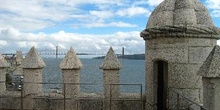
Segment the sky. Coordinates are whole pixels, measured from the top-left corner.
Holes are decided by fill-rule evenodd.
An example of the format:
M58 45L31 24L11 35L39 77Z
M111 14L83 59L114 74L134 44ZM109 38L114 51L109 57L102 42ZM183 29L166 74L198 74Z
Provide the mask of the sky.
M26 52L34 45L38 51L49 49L55 49L57 45L61 50L68 50L71 46L78 53L82 52L93 53L106 53L111 46L112 46L116 53L120 53L123 46L125 49L125 54L130 54L145 53L145 43L139 34L146 26L146 24L151 13L159 3L160 3L164 0L0 0L0 53L15 53L16 50L20 50ZM214 23L217 27L220 27L220 0L200 0L208 9L213 19Z

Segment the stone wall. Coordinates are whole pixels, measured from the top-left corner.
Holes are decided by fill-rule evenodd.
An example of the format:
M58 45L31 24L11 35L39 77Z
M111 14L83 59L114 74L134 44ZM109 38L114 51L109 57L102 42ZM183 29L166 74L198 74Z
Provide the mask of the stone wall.
M42 76L42 71L45 66L45 64L35 48L36 47L32 47L20 66L22 67L23 76L24 76L22 89L19 91L6 91L4 84L5 67L0 68L1 81L0 104L0 109L28 109L43 110L47 109L58 110L132 110L136 109L139 110L143 110L144 106L144 99L141 93L120 93L120 87L119 72L121 65L114 52L111 47L104 60L104 61L100 68L103 70L103 83L104 88L103 93L84 93L80 91L80 70L82 67L81 61L77 58L76 54L72 48L70 50L67 54L65 58L61 62L59 67L62 69L63 79L62 87L62 91L56 90L49 92L43 92L43 87ZM50 84L49 82L45 84Z
M202 83L201 76L196 75L199 68L205 60L208 55L213 48L216 44L216 40L214 39L196 38L164 38L158 39L160 38L156 39L152 39L146 40L146 82L147 80L146 87L146 94L147 100L146 107L148 107L152 109L156 109L157 97L157 73L155 73L155 71L154 62L159 60L164 61L168 63L168 73L167 86L168 86L167 90L170 91L174 91L179 92L190 99L198 103L202 103L202 93L203 95L202 87ZM166 105L171 107L175 102L176 104L176 96L173 94L169 92L167 97L169 97L168 100L170 100L168 105ZM181 107L184 108L184 106Z

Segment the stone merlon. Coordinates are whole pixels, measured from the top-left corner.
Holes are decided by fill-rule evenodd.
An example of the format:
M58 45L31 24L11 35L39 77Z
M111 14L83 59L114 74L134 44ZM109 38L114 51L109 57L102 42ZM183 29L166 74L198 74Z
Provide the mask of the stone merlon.
M43 60L38 53L34 46L33 46L25 57L22 63L22 68L44 68L46 66Z
M59 66L60 69L81 69L83 65L82 64L80 60L77 56L72 47L71 47L64 59L62 60Z
M112 70L117 69L121 69L122 67L115 53L114 54L114 50L112 48L111 46L105 58L103 63L100 65L100 69L109 70L114 69Z
M211 77L209 78L213 77L212 78L216 77L220 77L220 46L216 45L210 53L209 55L203 64L200 68L198 72L198 74L204 77Z
M0 68L4 68L9 67L9 64L8 63L2 55L0 53Z

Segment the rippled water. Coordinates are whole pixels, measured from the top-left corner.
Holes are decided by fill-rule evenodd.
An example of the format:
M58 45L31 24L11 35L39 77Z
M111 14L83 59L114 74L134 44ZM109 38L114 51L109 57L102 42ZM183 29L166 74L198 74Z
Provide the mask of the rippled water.
M82 64L83 62L83 67L81 71L80 78L80 82L82 83L86 83L95 84L93 85L81 85L81 91L94 92L102 92L103 88L102 87L103 81L102 77L103 78L102 70L98 69L101 64L103 60L104 59L81 59ZM143 90L144 92L145 82L145 61L143 60L128 60L124 59L120 61L123 67L120 71L120 83L125 84L142 84ZM62 59L47 58L43 59L47 66L44 68L43 75L43 80L44 82L55 83L62 83L62 73L60 69L58 67ZM140 90L140 86L136 85L131 86L125 85L124 86L120 86L122 92L135 91L133 90L138 91ZM53 88L61 88L61 85L57 84L58 85L43 86L47 89L46 90Z

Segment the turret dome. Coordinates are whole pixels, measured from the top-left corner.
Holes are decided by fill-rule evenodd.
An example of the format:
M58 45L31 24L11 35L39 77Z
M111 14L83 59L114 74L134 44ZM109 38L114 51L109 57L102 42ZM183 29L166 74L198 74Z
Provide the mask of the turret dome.
M173 36L180 37L204 37L219 39L220 37L219 35L220 31L219 29L215 27L208 11L204 5L200 2L197 0L164 0L161 4L156 7L156 8L152 13L147 24L146 29L141 32L141 37L145 38L143 39L148 39L155 38L160 36L165 37L175 37Z

